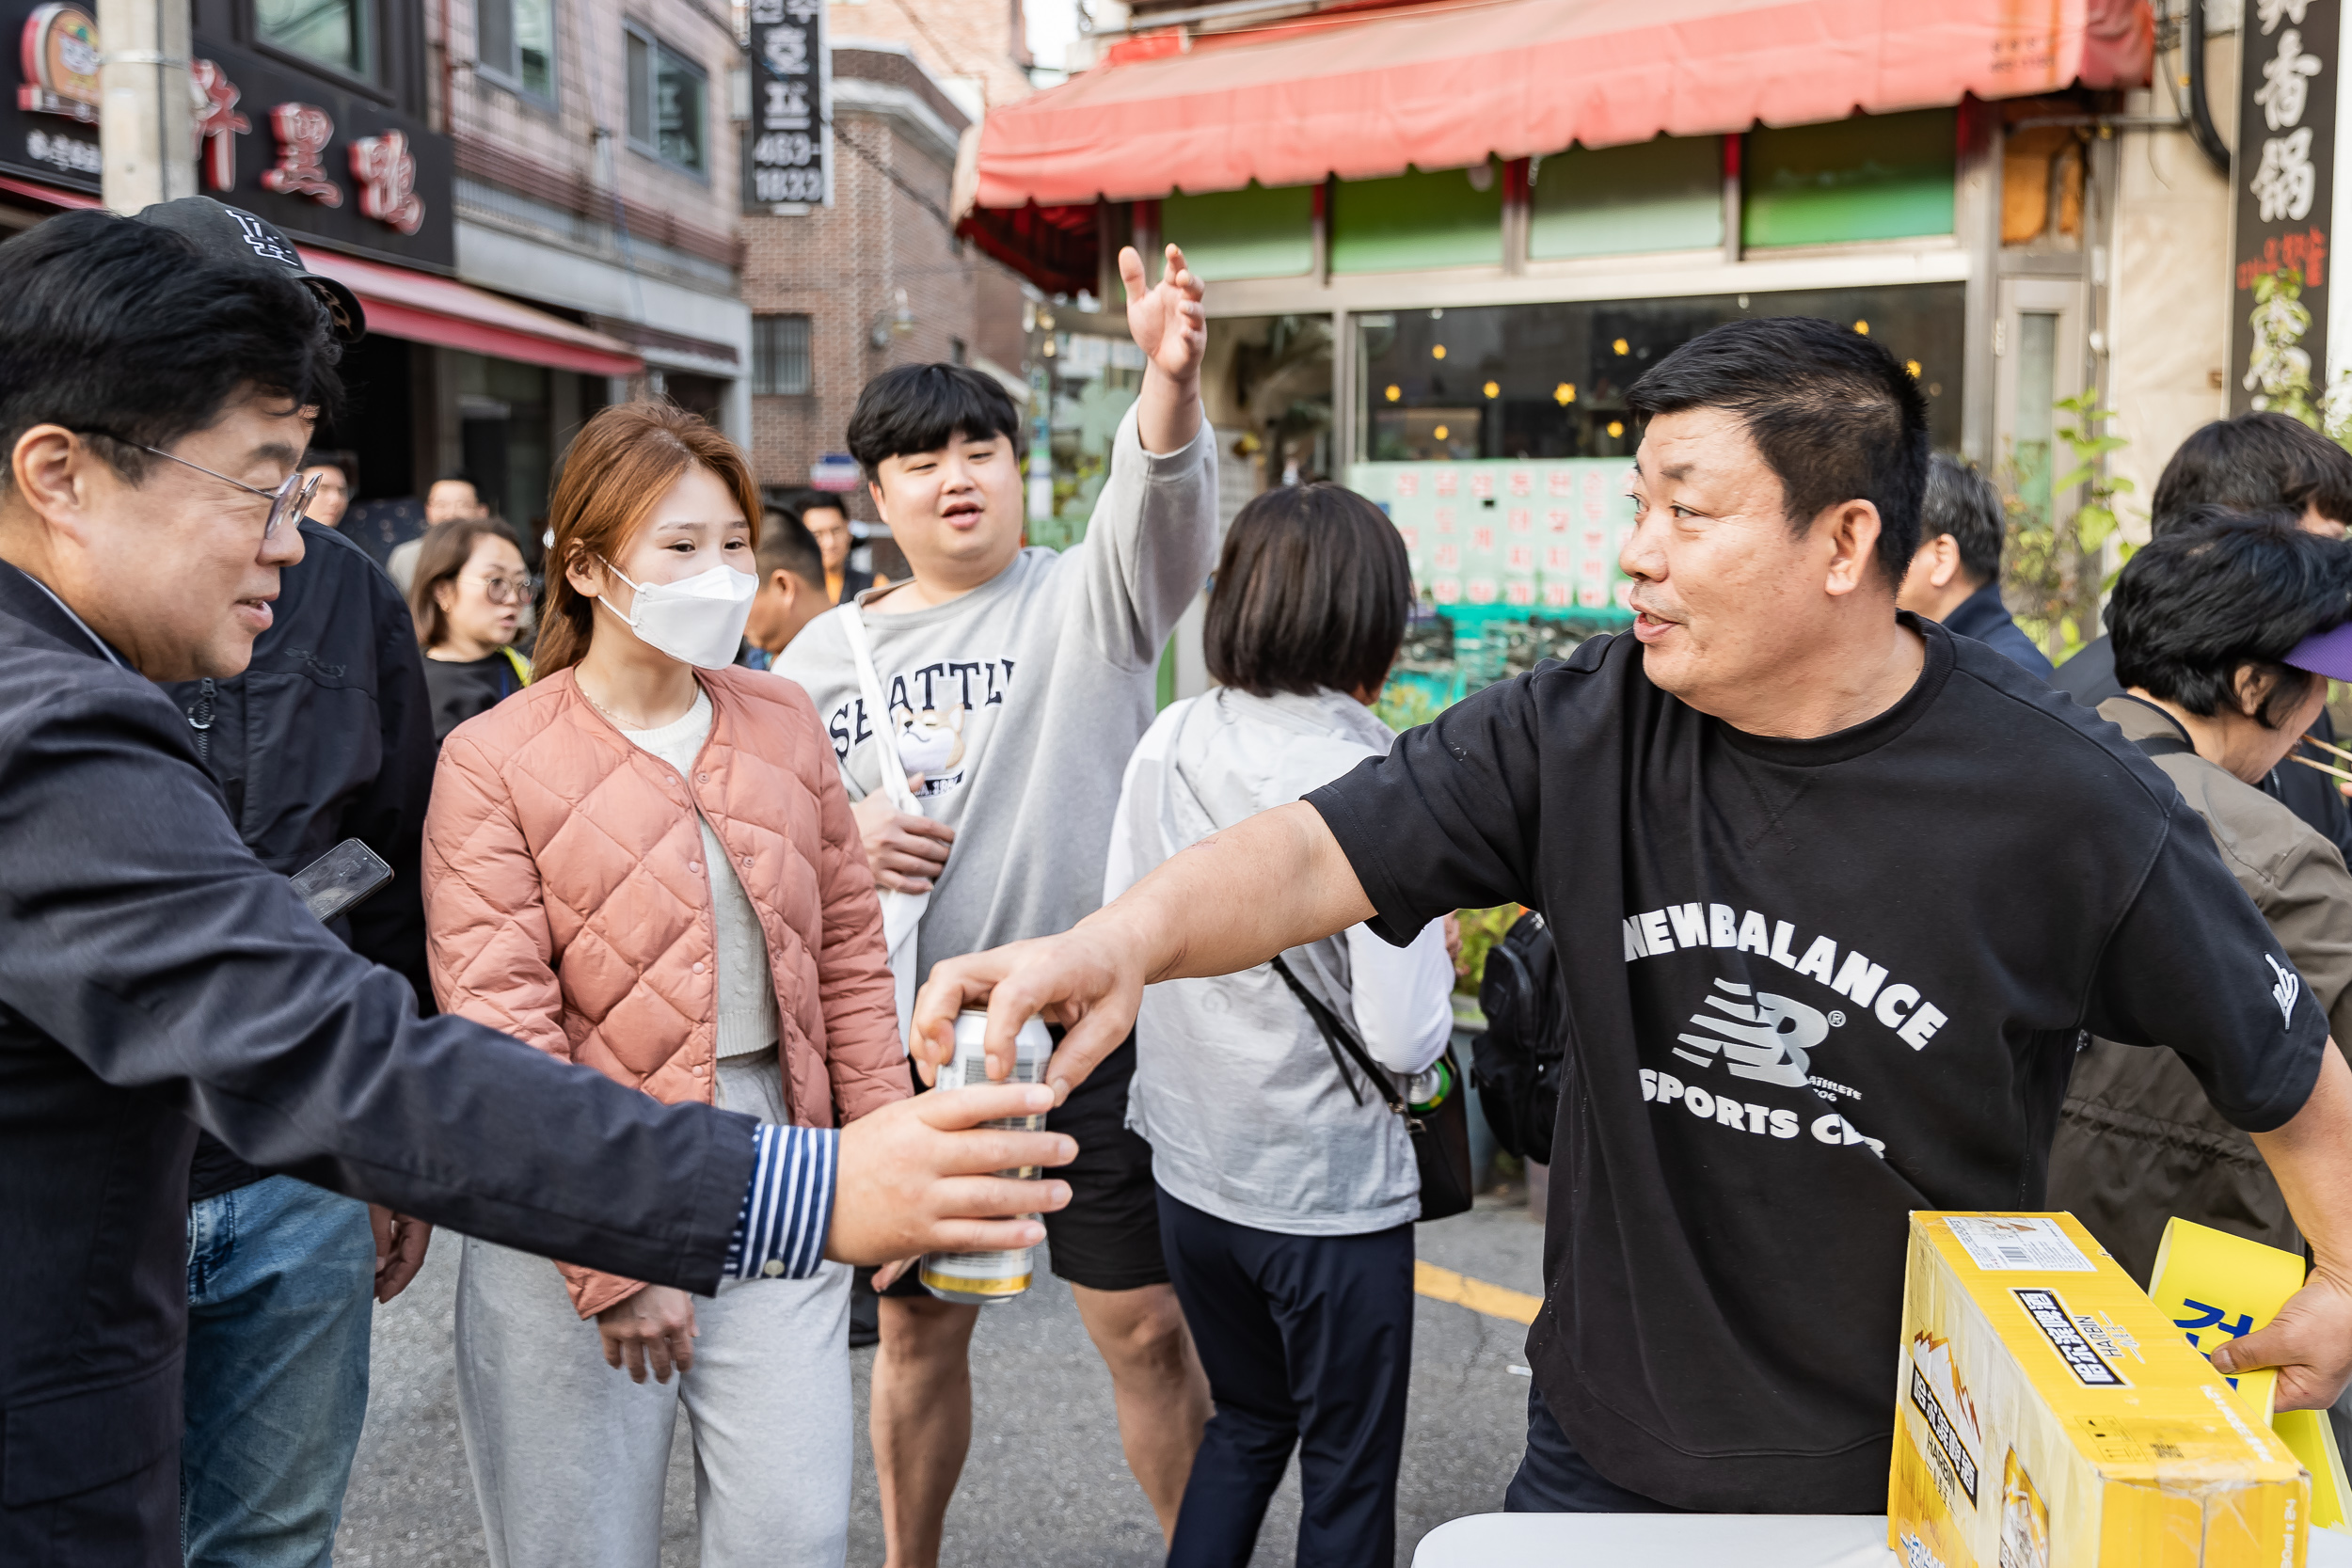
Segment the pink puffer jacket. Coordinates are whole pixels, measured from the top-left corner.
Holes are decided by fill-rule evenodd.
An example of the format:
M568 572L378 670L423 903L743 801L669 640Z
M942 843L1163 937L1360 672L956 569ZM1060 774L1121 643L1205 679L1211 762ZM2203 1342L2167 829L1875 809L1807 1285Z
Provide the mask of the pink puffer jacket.
M875 891L832 751L800 686L770 673L730 669L697 673L714 706L711 735L689 780L628 739L585 700L569 670L541 680L452 732L441 753L424 833L423 887L432 976L440 1006L665 1101L712 1101L717 1026L716 927L697 810L725 847L766 935L779 1008L784 1102L796 1124L828 1126L862 1116L911 1092ZM638 1282L560 1264L583 1319L635 1292Z

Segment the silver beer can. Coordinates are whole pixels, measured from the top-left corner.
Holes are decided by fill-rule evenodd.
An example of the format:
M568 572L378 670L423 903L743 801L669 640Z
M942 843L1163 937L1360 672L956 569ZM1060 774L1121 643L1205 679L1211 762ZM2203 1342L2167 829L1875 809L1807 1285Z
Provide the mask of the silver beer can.
M917 1279L935 1296L948 1301L982 1304L1010 1300L1028 1290L1032 1276L1031 1247L998 1251L930 1253L920 1262ZM984 1042L988 1015L984 1008L965 1008L955 1021L955 1057L940 1069L933 1093L990 1085ZM1016 1034L1014 1067L1008 1083L1031 1084L1041 1082L1054 1044L1043 1021L1032 1016ZM1019 1131L1042 1131L1047 1117L1039 1114L988 1121L985 1127ZM998 1172L1002 1177L1037 1180L1040 1167L1026 1166Z

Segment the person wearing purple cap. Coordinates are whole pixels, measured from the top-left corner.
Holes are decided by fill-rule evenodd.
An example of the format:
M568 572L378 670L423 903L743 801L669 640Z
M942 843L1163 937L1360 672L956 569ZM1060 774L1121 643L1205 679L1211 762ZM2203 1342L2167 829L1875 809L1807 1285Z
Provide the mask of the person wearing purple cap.
M2352 548L2299 528L2291 508L2242 513L2204 505L2137 554L2121 574L2106 618L2123 693L2096 709L2151 757L2211 830L2226 865L2267 922L2291 967L2261 978L2282 997L2307 987L2339 1043L2352 1039L2352 876L2333 843L2262 787L2322 712L2330 678L2352 679ZM2303 1244L2281 1192L2249 1136L2216 1113L2195 1074L2170 1049L2141 1050L2095 1037L2077 1056L2052 1153L2047 1206L2073 1211L2135 1278L2149 1278L2167 1218L2174 1215L2295 1251Z

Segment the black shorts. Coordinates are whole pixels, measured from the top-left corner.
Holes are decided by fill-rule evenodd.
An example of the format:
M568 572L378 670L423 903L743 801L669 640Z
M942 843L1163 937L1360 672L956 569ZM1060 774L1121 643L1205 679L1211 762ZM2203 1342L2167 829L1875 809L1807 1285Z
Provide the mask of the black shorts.
M1162 1251L1150 1145L1125 1126L1128 1088L1136 1066L1136 1042L1132 1035L1047 1117L1047 1130L1068 1133L1079 1143L1076 1160L1052 1173L1071 1183L1073 1199L1063 1210L1043 1215L1048 1236L1048 1267L1057 1277L1094 1290L1120 1291L1168 1283L1170 1277ZM911 1268L882 1293L895 1298L929 1296Z

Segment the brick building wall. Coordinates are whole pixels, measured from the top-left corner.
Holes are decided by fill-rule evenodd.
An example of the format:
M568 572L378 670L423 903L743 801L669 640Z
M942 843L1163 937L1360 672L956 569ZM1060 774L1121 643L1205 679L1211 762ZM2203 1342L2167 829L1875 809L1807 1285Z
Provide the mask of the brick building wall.
M865 382L893 365L986 356L1008 374L1020 374L1020 291L1001 268L955 238L948 225L956 141L968 123L960 106L908 47L838 36L834 39L834 205L788 215L748 214L741 220L743 297L756 316L789 313L809 317L810 390L802 394L757 394L752 398L753 456L761 484L793 489L807 483L810 465L825 453L844 451L848 420ZM873 520L871 502L862 492L850 497L853 517ZM834 7L830 16L866 17L882 8ZM911 323L895 330L900 290Z
M446 8L428 8L428 28L437 62L445 46L437 32L447 15L447 127L457 143L458 171L604 225L613 221L616 193L631 236L723 264L731 262L739 188L739 136L729 109L730 75L740 55L723 11L694 0L598 0L553 7L555 91L551 103L521 91L481 68L474 0L451 0ZM707 179L676 169L629 145L626 133L626 24L633 23L699 66L707 79ZM609 144L599 146L598 129L612 133Z
M850 39L870 39L902 45L964 107L967 117L976 120L987 106L1015 103L1032 91L1025 68L1029 64L1022 0L852 0L851 4L835 2L827 8L828 34L837 42Z

